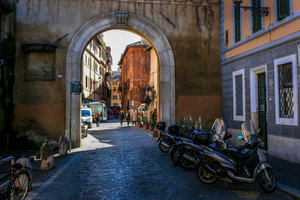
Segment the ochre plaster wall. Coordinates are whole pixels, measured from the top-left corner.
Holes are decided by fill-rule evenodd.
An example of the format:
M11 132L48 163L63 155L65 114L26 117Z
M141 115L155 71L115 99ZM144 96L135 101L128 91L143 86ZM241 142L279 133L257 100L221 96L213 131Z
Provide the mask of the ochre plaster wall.
M298 31L299 31L300 23L300 19L298 19L291 22L265 34L237 47L233 49L226 52L226 59L235 56L253 49L279 39L283 37L287 36Z
M56 140L60 134L64 135L66 128L65 120L67 116L66 109L66 75L65 62L67 49L76 31L88 20L115 11L126 11L140 15L152 21L161 29L170 42L175 58L176 84L176 118L192 115L210 118L220 117L221 113L221 82L219 30L219 0L209 0L207 5L200 0L190 1L150 1L128 2L117 0L71 0L58 1L48 0L25 0L16 2L16 30L17 54L14 93L15 115L15 128L21 133L34 133ZM58 42L55 54L55 81L25 81L24 77L25 69L25 57L20 45L28 43L48 43L53 44L59 37L69 34ZM87 35L91 40L94 35ZM56 77L62 75L61 79ZM165 76L160 73L160 77ZM164 94L160 94L163 99Z
M299 18L289 23L272 30L276 18L278 17L274 15L274 10L277 7L273 5L275 1L268 1L264 1L263 4L264 7L269 7L269 16L264 16L263 21L263 25L265 29L268 28L272 29L264 34L248 42L226 52L226 59L227 59L240 54L261 46L299 31L300 22ZM233 39L234 38L233 34L234 28L233 5L232 1L228 1L224 0L224 25L225 31L228 30L228 45L225 47L229 47L234 44ZM241 18L242 22L241 24L242 28L241 33L242 31L242 39L246 39L252 35L251 24L251 13L249 10L245 11L241 8ZM292 4L294 13L290 13L292 17L295 13L300 11L300 1L296 0L293 0ZM251 5L249 0L244 0L242 6L249 6Z

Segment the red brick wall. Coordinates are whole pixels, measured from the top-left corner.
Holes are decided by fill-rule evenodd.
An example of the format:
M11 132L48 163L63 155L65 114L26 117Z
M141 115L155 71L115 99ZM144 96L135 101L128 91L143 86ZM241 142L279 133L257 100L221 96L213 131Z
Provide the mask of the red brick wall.
M126 109L128 105L130 108L134 107L136 108L142 103L144 102L145 94L145 86L149 85L150 75L150 51L145 51L145 46L132 46L134 47L129 47L127 52L123 59L122 66L121 65L122 71L122 95L123 109ZM130 105L132 100L134 100L134 106ZM127 104L129 100L129 105Z

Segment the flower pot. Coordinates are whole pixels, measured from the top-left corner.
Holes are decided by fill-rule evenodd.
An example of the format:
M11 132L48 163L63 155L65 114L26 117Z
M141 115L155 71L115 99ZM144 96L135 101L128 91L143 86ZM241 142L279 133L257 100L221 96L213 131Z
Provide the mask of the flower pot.
M152 127L151 125L149 128L149 131L153 131L154 129L153 125Z
M144 128L147 129L150 127L148 125L144 125Z
M142 124L137 123L137 127L141 128L142 126Z

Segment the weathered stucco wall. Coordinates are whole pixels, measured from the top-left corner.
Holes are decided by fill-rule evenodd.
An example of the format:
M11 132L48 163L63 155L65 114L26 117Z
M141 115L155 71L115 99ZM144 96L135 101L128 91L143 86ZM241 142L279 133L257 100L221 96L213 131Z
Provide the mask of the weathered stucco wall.
M14 97L16 121L16 128L21 132L30 134L35 133L56 139L67 131L66 120L66 76L66 54L71 40L81 26L92 18L116 11L125 11L142 16L151 21L159 27L170 43L175 57L176 84L176 119L190 115L213 118L221 115L221 73L219 61L219 0L209 0L208 3L200 1L146 1L130 2L118 0L43 0L24 0L16 2L17 55L14 92ZM48 81L25 80L26 68L25 54L20 46L29 43L48 43L53 44L65 34L69 34L58 42L55 53L54 80ZM86 35L88 41L95 35ZM164 99L163 92L160 97ZM164 76L161 72L160 79ZM62 75L61 80L57 75ZM161 60L163 55L159 55Z

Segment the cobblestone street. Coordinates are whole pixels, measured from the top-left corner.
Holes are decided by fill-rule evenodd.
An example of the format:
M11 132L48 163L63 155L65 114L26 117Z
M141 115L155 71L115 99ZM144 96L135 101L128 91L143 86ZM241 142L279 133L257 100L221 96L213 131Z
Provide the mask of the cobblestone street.
M127 126L120 127L118 122L113 123L101 123L99 128L92 128L89 136L82 141L83 147L74 150L73 153L63 160L56 164L55 173L44 183L38 186L34 182L34 187L28 199L114 199L223 199L289 199L291 198L276 190L271 194L264 193L259 187L257 183L253 184L235 184L231 185L226 189L225 184L221 182L211 185L203 185L197 178L196 173L186 171L179 167L173 167L167 154L160 152L157 146L156 140L143 130L132 126Z

